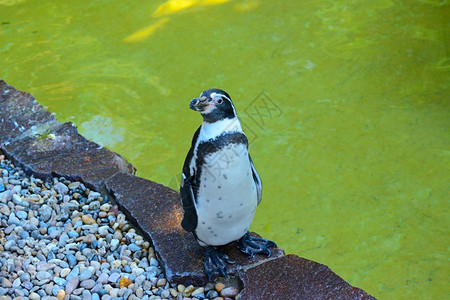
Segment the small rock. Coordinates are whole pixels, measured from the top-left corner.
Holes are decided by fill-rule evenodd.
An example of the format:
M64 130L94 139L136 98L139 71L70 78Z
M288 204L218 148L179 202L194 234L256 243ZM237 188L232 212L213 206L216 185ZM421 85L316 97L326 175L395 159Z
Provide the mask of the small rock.
M7 205L4 205L0 206L0 213L2 213L4 215L9 216L10 214L10 210L8 206Z
M12 240L8 240L4 245L4 249L7 251L10 251L12 247L16 246L16 241Z
M214 290L210 290L206 295L207 298L210 299L214 299L218 297L219 297L219 296L218 292Z
M64 279L60 277L56 277L52 280L59 286L65 286L65 285L67 281Z
M178 295L177 289L176 291L174 288L170 288L169 290L172 297L177 297Z
M60 271L60 275L63 279L64 278L70 273L71 269L69 268L64 268Z
M94 280L90 279L86 280L85 280L80 283L80 287L90 290L91 289L95 286L96 282Z
M60 182L58 182L55 186L54 184L54 188L59 194L64 195L68 193L69 189L66 185Z
M18 219L13 211L9 216L8 220L8 224L10 225L14 225L12 224L19 226L20 224L20 222L19 217Z
M98 293L92 293L91 298L91 300L100 300L100 297Z
M52 274L48 272L44 271L40 271L38 272L37 272L35 276L39 281L43 281L47 279L50 279L52 276Z
M23 220L27 219L28 215L25 211L17 211L16 215L19 219Z
M109 228L111 227L107 226L102 226L98 228L98 233L99 235L104 237L105 236L109 233Z
M144 275L140 275L136 277L135 281L134 281L136 286L141 286L144 282L146 278L146 276Z
M188 285L190 286L186 287L183 293L183 296L190 297L192 293L195 289L193 285Z
M180 283L177 287L177 289L179 293L183 293L185 289L185 286L181 284Z
M119 289L117 288L113 288L109 291L109 295L112 297L118 297L118 295Z
M117 239L112 239L110 243L110 249L111 251L115 251L119 245L120 241Z
M101 197L101 194L97 192L91 191L88 196L88 199L91 200L97 199Z
M82 300L91 300L92 298L91 292L87 290L84 290L82 293Z
M161 297L164 298L169 298L170 294L170 291L168 290L163 290L161 293Z
M32 300L40 300L41 298L42 297L38 294L34 292L32 292L31 294L30 292L29 299Z
M68 254L66 257L68 261L70 267L74 267L77 263L77 261L76 257L72 254Z
M40 264L37 266L37 270L40 271L47 271L53 269L55 266L55 264L49 263L42 263L44 264Z
M91 244L94 241L96 241L96 238L94 234L90 234L86 235L83 239L83 242L87 244Z
M73 189L75 189L79 187L80 186L80 182L76 181L77 182L71 182L68 186L68 188L72 190Z
M130 251L135 252L140 251L141 249L141 247L136 245L136 244L133 243L129 245L128 248Z
M233 287L228 287L221 290L220 295L225 298L232 298L236 296L239 292L238 289L237 289Z
M79 278L75 276L75 277L70 278L70 281L69 279L65 288L66 295L67 294L71 294L78 286L79 282Z
M96 221L89 215L84 215L83 214L82 219L83 224L88 225L96 224Z
M138 287L135 293L138 298L142 298L144 293L143 289L139 287L139 289Z
M195 296L199 294L203 294L204 293L204 289L205 288L201 287L193 291L191 295L195 297Z
M11 288L12 286L12 284L7 278L3 277L2 280L2 286L6 288Z
M157 283L157 287L161 287L165 286L165 285L167 282L168 281L164 278L162 278L158 280Z
M113 273L108 277L108 282L114 283L117 282L117 281L120 277L120 273L115 273L117 272Z
M215 289L219 294L225 287L225 285L224 284L219 282L220 283L216 283L215 285Z
M108 281L109 275L106 273L101 273L99 277L98 275L97 283L106 284Z
M100 210L105 212L109 212L110 208L111 210L111 205L108 203L106 203L100 206Z
M83 269L85 270L82 270L79 276L80 281L83 281L89 279L93 276L92 272L88 269Z
M151 257L150 260L150 266L158 266L159 264L159 262L153 257Z
M119 282L119 288L128 287L132 282L126 277L122 277Z
M62 289L58 291L57 296L58 300L63 300L65 298L66 292Z

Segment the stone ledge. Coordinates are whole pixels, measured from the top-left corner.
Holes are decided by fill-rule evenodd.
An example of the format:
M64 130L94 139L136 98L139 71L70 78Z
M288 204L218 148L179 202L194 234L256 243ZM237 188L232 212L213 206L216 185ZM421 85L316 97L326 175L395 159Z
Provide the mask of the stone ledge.
M43 179L47 179L54 176L63 177L72 180L81 180L89 187L104 192L104 181L120 172L134 174L135 168L119 155L79 135L72 123L61 124L48 112L43 109L30 94L18 91L0 79L0 146L5 155L28 173Z
M289 255L270 261L269 261L248 270L239 272L239 277L245 288L241 291L241 299L347 299L376 299L360 289L353 287L336 274L327 266L293 255Z
M41 128L49 127L58 123L55 118L51 113L44 110L42 106L38 104L32 95L17 90L0 79L0 146L22 135L28 131L38 134L41 132Z
M43 109L30 94L18 91L0 79L0 151L4 152L9 159L21 167L30 175L44 179L48 179L54 176L62 176L72 180L80 180L89 187L104 192L109 191L130 219L152 242L162 263L165 267L167 278L173 282L200 285L206 282L202 260L202 250L191 235L183 230L179 225L182 217L182 210L178 193L162 185L133 176L135 168L119 155L92 142L79 135L75 127L70 123L61 124L48 112ZM325 266L293 255L284 256L284 251L279 248L275 249L271 258L257 255L252 260L240 253L233 243L222 248L237 263L228 270L242 289L240 299L375 299L362 290L351 286Z

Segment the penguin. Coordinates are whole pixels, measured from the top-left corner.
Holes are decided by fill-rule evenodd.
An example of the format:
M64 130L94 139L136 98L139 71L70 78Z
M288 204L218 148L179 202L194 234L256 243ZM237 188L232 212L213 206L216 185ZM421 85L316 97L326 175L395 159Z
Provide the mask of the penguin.
M277 247L274 242L261 238L254 237L249 234L249 229L258 205L261 201L262 189L262 183L248 151L248 140L243 131L230 96L225 91L218 89L210 89L201 93L199 97L192 100L189 105L191 109L200 113L203 118L202 124L196 131L193 137L190 149L184 162L180 187L180 195L184 213L181 225L185 230L192 233L200 245L204 247L204 264L205 272L209 279L215 272L227 277L227 264L234 264L226 254L220 252L217 247L237 241L237 247L244 253L252 257L256 253L271 255L270 247Z

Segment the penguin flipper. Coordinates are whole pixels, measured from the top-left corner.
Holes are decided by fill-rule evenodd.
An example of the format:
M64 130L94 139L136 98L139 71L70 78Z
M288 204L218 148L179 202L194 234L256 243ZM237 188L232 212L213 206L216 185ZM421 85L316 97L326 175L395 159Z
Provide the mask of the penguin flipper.
M185 177L184 172L182 175L180 190L181 199L184 212L183 221L182 219L181 224L182 228L189 232L194 232L197 226L198 222L198 218L195 205L194 203L195 199L194 198L194 194L191 180Z
M257 204L259 205L261 201L262 197L262 183L258 173L257 172L250 155L249 153L250 166L251 165L253 179L255 183L257 192Z
M200 126L195 133L192 140L191 147L188 153L183 166L181 182L180 183L180 192L181 200L184 212L184 216L181 224L182 228L189 232L194 232L197 226L198 222L198 218L195 205L195 195L193 186L195 181L196 181L195 174L191 174L190 165L193 158L193 154L195 145L200 131Z

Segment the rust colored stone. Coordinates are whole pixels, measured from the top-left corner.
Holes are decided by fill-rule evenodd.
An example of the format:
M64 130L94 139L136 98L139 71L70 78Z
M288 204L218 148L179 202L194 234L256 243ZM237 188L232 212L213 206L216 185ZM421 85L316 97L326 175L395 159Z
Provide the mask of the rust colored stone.
M122 277L119 282L119 288L128 287L132 282L126 277Z
M333 299L337 300L352 299L371 300L376 298L369 295L361 289L353 287L340 277L333 272L329 267L294 255L289 255L270 261L269 261L248 270L239 272L239 276L243 283L245 288L241 291L241 295L240 299L244 300L251 299Z
M179 193L167 187L142 178L121 173L116 175L106 182L106 186L111 195L113 195L129 219L140 228L147 237L152 241L158 256L165 269L167 278L170 282L188 285L204 285L208 281L203 269L203 249L194 238L192 234L181 228L180 223L183 216ZM267 260L267 255L255 255L252 259L238 250L235 242L222 247L221 251L227 254L231 259L237 262L233 265L229 265L228 274L233 275L239 270ZM284 255L284 251L279 248L274 248L271 258Z

